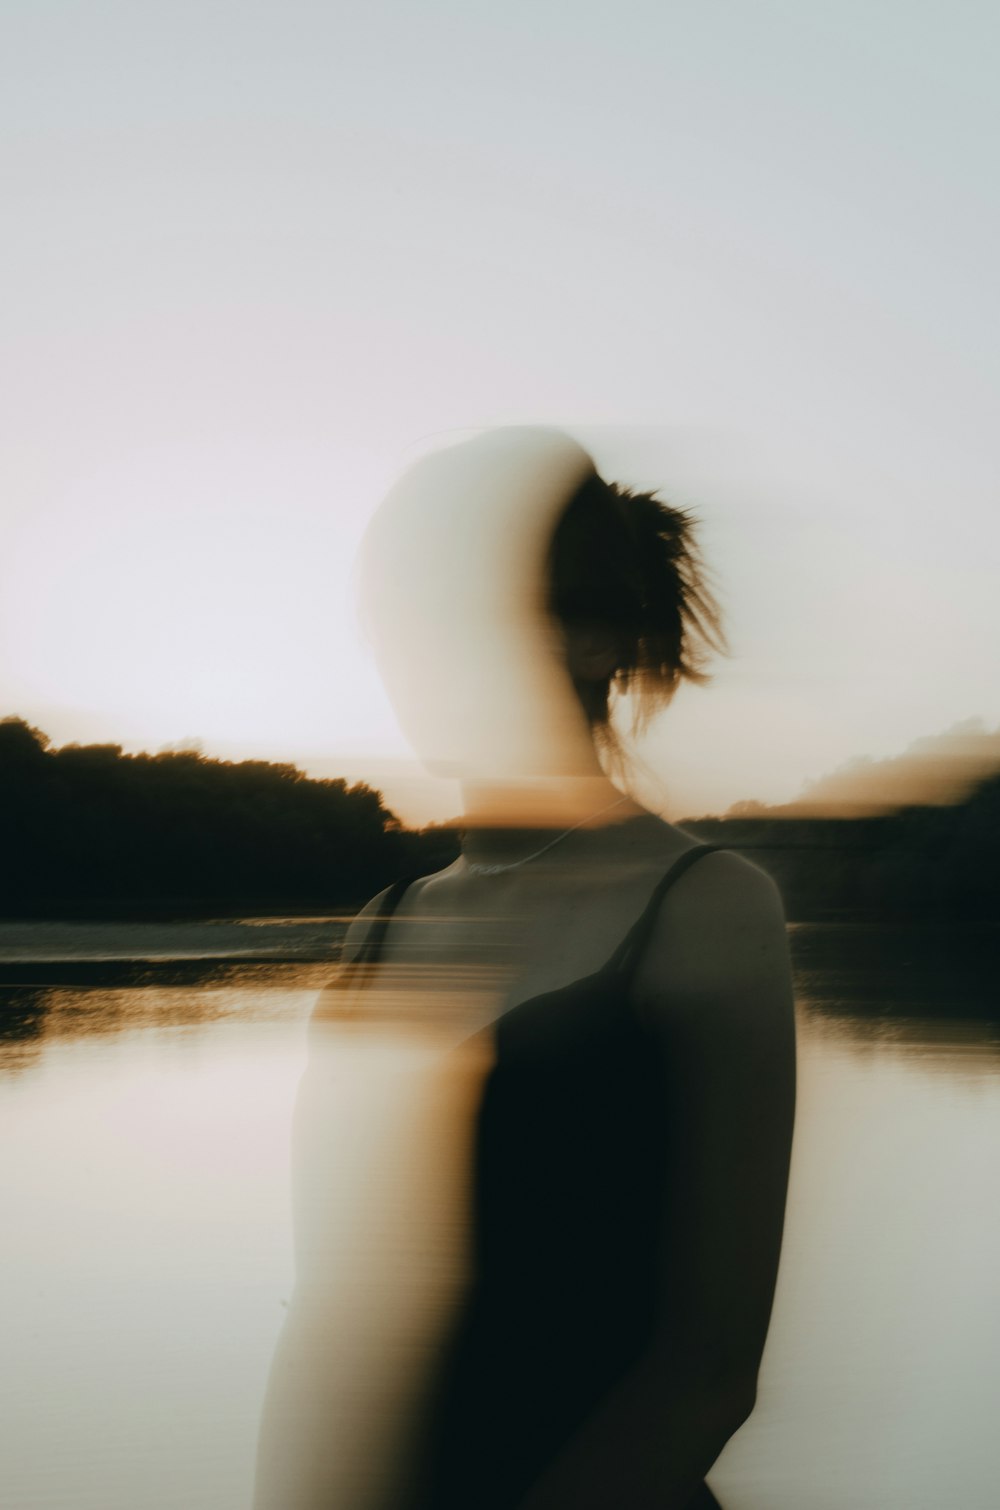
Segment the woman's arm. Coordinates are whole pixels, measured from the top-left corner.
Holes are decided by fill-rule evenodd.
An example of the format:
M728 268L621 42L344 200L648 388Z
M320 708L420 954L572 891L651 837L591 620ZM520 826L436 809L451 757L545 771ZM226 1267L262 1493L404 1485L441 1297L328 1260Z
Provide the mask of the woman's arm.
M352 1502L337 1480L341 1470L337 1418L350 1346L345 1318L337 1313L337 1275L330 1213L345 1179L345 1134L350 1134L352 1086L337 1074L336 1050L327 1040L328 1027L344 1015L342 999L350 964L358 956L385 892L367 904L352 922L344 940L341 972L319 997L311 1023L309 1060L299 1085L293 1122L293 1212L296 1288L272 1362L258 1437L254 1510L328 1510Z
M793 1001L781 897L768 877L737 855L716 854L703 859L668 894L635 981L637 1008L654 1027L663 1057L665 1088L675 1119L665 1218L667 1238L660 1327L653 1345L524 1499L521 1510L676 1510L688 1505L726 1442L751 1413L778 1269L793 1124L795 1067Z

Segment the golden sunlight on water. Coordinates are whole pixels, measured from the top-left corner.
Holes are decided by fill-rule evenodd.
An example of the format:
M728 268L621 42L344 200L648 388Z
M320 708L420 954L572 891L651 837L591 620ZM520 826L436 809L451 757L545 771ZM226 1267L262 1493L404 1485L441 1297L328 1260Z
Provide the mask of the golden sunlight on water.
M32 1010L9 1016L0 1056L1 1196L8 1234L3 1253L5 1367L0 1414L3 1510L172 1510L191 1503L210 1510L246 1510L251 1501L258 1426L266 1381L293 1287L290 1172L293 1108L306 1061L306 1024L315 989L235 984L194 989L39 991ZM725 1510L993 1510L1000 1456L992 1415L1000 1384L995 1274L1000 1270L1000 1212L993 1197L1000 1145L1000 1047L995 1026L938 1016L860 1017L820 1010L808 996L800 1004L800 1107L782 1272L757 1409L710 1476ZM461 1263L461 1223L446 1253L428 1189L459 1211L463 1174L459 1136L474 1078L444 1074L433 1039L395 1041L384 1031L329 1041L342 1096L330 1109L329 1178L323 1261L336 1256L337 1209L369 1223L378 1265L346 1274L329 1295L345 1371L362 1355L371 1377L421 1349L420 1320L446 1304ZM422 1230L430 1240L391 1311L380 1305ZM356 1398L358 1448L379 1427ZM337 1322L350 1300L351 1329Z

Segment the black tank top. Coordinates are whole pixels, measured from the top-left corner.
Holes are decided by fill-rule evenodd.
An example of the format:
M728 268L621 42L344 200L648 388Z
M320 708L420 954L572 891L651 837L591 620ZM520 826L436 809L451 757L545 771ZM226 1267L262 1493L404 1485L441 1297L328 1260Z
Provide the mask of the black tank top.
M495 1063L486 1080L475 1131L473 1270L469 1292L441 1369L425 1434L415 1503L423 1510L511 1510L616 1382L638 1359L654 1335L670 1233L662 1229L674 1128L661 1039L655 1043L630 1004L632 978L666 892L691 865L718 846L698 845L684 852L656 886L643 913L605 965L592 975L517 1005L495 1023ZM409 882L391 888L356 960L375 964L391 917Z

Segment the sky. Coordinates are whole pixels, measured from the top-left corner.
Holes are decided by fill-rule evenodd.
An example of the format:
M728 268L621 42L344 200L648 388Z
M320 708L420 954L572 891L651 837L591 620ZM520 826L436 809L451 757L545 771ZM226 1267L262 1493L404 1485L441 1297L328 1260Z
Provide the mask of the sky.
M741 799L783 802L860 755L878 763L972 718L999 726L998 291L998 11L990 3L600 3L258 3L2 0L0 143L5 202L0 480L0 713L22 714L60 741L106 740L149 749L198 741L208 754L294 760L313 773L372 778L412 821L456 811L455 789L423 780L398 729L357 623L352 562L367 520L398 471L423 451L499 423L560 425L589 448L604 473L695 509L727 616L731 649L708 689L685 688L637 749L647 799L674 813L718 811Z

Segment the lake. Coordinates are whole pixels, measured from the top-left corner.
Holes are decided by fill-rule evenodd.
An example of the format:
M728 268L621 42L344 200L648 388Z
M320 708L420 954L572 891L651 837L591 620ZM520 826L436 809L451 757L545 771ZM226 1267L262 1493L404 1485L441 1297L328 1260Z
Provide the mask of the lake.
M343 930L340 922L274 920L264 925L133 925L142 935L98 925L0 925L0 1201L6 1220L0 1275L4 1304L0 1398L0 1504L7 1510L247 1510L251 1500L256 1432L268 1369L293 1282L289 1144L293 1101L306 1058L306 1022ZM1000 1021L992 970L1000 934L994 929L915 930L796 924L790 929L799 1003L799 1110L782 1269L757 1409L709 1477L727 1510L995 1510L1000 1479L1000 1292ZM131 977L114 963L122 953L160 964ZM181 959L183 966L165 984L162 963Z

